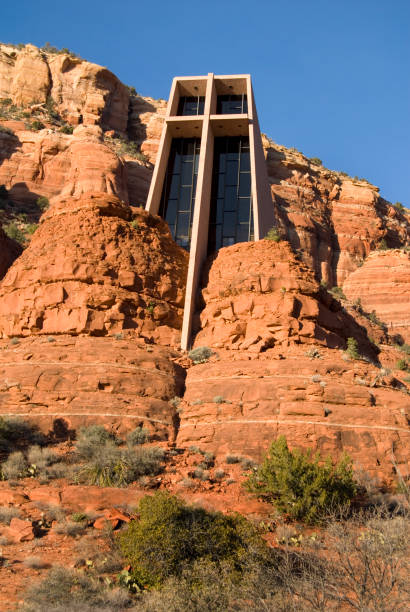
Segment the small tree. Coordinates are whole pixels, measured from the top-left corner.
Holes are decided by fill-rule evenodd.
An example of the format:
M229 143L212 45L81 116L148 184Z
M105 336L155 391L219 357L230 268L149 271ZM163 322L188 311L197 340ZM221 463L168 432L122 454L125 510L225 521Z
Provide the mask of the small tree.
M267 233L264 240L268 240L276 242L280 242L282 239L280 232L277 227L272 227Z
M272 503L282 512L290 515L293 519L302 520L311 524L319 522L331 511L339 507L348 505L356 492L356 487L353 477L352 464L347 455L343 456L339 463L333 465L329 456L322 464L319 452L314 457L309 449L305 454L301 450L290 451L285 437L281 436L273 442L263 462L256 472L250 475L245 486L250 491Z
M360 354L358 350L358 344L356 339L350 336L347 340L347 350L346 352L348 356L352 359L360 359Z

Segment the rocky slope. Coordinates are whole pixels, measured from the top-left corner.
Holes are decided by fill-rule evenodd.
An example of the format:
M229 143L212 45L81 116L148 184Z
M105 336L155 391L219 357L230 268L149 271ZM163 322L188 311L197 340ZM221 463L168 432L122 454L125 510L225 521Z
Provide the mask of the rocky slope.
M378 317L388 325L389 333L393 336L401 336L406 343L410 343L410 253L403 250L385 250L371 253L362 266L349 276L343 286L343 290L349 299L360 299L363 306L368 312L375 311Z

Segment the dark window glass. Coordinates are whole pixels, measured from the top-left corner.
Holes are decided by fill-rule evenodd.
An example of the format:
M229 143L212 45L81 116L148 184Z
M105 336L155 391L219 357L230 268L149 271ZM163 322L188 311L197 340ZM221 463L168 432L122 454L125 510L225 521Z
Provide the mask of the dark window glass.
M217 114L240 114L247 113L248 109L247 104L247 98L246 94L236 95L230 94L232 95L223 95L217 96Z
M159 213L168 223L173 237L177 244L189 250L195 200L196 183L198 166L197 161L200 148L200 139L181 139L172 140L167 170L164 183Z
M235 187L238 183L238 162L236 161L228 161L226 165L226 171L225 175L226 179L226 185L228 186L235 185Z
M241 197L245 197L250 196L251 192L251 177L250 173L242 173L240 174L239 183L239 196Z
M249 168L249 140L244 137L215 138L213 177L211 199L210 224L208 246L208 252L211 253L223 246L228 246L237 242L253 239L253 227L251 197L251 177L249 172L243 172L243 168Z
M179 102L177 113L177 115L182 116L202 115L204 111L204 96L181 96Z

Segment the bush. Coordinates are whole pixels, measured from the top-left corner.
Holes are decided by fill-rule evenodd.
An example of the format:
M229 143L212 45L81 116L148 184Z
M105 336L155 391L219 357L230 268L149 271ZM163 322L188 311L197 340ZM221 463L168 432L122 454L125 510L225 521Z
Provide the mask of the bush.
M192 360L194 364L199 364L207 362L212 355L213 355L213 351L208 347L199 347L192 350L188 353L188 357Z
M9 224L3 227L3 229L5 233L10 239L14 240L19 243L19 244L24 245L26 241L26 238L24 234L18 227L15 222L10 222Z
M315 165L323 165L321 159L317 157L312 157L308 159L310 160L309 161Z
M267 233L265 237L265 241L266 240L277 242L281 242L282 238L280 231L276 227L272 227Z
M116 437L105 429L102 425L92 425L90 426L80 428L76 443L76 451L82 458L86 459L90 458L103 447L104 447L107 442L116 442Z
M8 525L10 524L12 518L19 517L21 516L20 510L18 508L5 506L1 506L0 509L0 523Z
M353 337L349 337L347 340L347 348L346 352L348 356L352 359L360 359L361 355L358 351L358 345L357 341Z
M25 228L26 233L27 233L30 235L34 234L34 233L38 228L38 224L32 223L28 224L27 224Z
M133 446L143 444L149 440L149 431L145 428L141 426L137 427L127 435L127 443Z
M89 461L78 471L78 476L81 481L85 481L89 484L96 485L103 487L120 487L125 486L142 476L158 474L161 469L161 465L164 455L164 450L156 447L121 450L111 442L107 442L104 446L100 446L94 453Z
M59 461L60 459L50 448L42 448L36 445L29 448L27 454L27 458L29 465L28 471L33 477L38 475L46 478L54 476L53 470L49 470L48 468Z
M335 286L330 291L331 294L339 299L346 299L346 297L341 287Z
M44 196L41 196L37 198L36 203L39 209L44 212L46 210L49 208L49 202L48 198Z
M399 212L404 212L405 210L405 208L401 202L396 202L394 205L395 209Z
M377 249L380 250L387 250L388 248L387 242L385 238L384 238L382 239L381 239L377 246Z
M274 504L282 513L288 514L291 518L313 524L321 521L330 512L340 507L349 505L356 492L356 487L353 477L351 460L345 455L338 464L333 465L329 457L320 465L321 458L319 453L312 457L311 451L304 453L299 450L289 451L285 436L280 436L276 441L272 442L269 452L256 472L250 475L246 484L246 488L258 496Z
M130 605L130 598L125 589L111 588L106 584L81 572L60 567L55 567L49 571L45 579L29 588L25 596L22 608L23 612L78 612L86 612L106 610L110 612L121 612Z
M160 586L168 577L178 575L196 561L201 560L228 566L232 572L241 572L250 556L250 548L263 554L264 546L262 541L251 524L239 515L224 515L218 512L209 512L204 509L187 505L177 497L161 491L145 497L140 501L138 509L140 520L129 523L128 528L120 536L120 548L131 565L134 579L139 585Z
M402 371L406 371L409 369L409 365L407 361L404 359L399 359L396 363L396 368Z
M25 457L21 451L17 451L10 454L8 458L5 462L1 464L1 470L4 478L9 480L13 479L22 478L26 477L28 474L27 470L28 466Z
M33 131L39 131L45 128L45 124L38 120L35 120L30 124L29 129Z
M59 131L62 133L71 135L72 133L73 135L74 127L70 125L65 125L61 127Z

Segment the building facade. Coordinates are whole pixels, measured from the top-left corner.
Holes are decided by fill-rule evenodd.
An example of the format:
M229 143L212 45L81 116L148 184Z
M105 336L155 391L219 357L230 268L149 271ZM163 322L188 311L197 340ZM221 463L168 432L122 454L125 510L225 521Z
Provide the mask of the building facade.
M146 207L149 212L162 216L167 221L175 242L190 252L181 342L182 349L190 348L192 324L202 265L207 256L222 247L245 241L262 239L274 223L272 201L250 75L217 76L211 73L200 77L176 77L173 81L157 158Z

